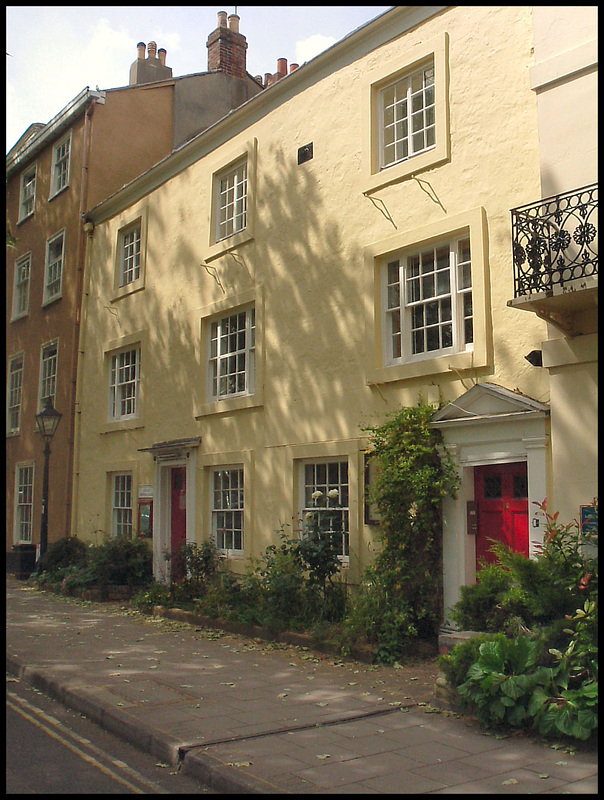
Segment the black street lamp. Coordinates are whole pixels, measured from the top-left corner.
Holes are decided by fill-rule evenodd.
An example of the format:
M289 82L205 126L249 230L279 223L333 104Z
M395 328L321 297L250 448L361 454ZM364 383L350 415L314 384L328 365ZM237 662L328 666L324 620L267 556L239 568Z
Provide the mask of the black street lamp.
M47 548L48 530L48 507L49 479L50 443L56 431L61 418L63 415L54 409L51 397L46 397L44 409L36 415L36 420L38 429L44 438L45 443L44 452L44 465L42 499L42 510L40 540L40 552L37 567L39 573L42 560Z

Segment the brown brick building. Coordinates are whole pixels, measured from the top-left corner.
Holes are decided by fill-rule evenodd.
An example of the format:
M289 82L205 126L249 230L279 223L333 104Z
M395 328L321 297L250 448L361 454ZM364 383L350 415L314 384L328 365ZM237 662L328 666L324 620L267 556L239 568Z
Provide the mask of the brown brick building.
M81 305L84 289L87 226L82 223L86 212L263 89L262 83L246 72L246 39L239 31L239 17L220 12L217 29L208 37L208 71L175 78L166 63L166 51L152 42L138 44L136 60L131 67L128 86L98 92L85 88L47 124L33 123L7 155L7 229L16 239L16 246L7 248L6 300L7 416L7 502L6 535L7 561L15 562L15 548L39 543L44 445L34 419L48 397L63 416L52 444L48 537L49 544L70 532L74 425L76 413L76 388ZM130 264L135 268L145 242L133 235L128 243Z

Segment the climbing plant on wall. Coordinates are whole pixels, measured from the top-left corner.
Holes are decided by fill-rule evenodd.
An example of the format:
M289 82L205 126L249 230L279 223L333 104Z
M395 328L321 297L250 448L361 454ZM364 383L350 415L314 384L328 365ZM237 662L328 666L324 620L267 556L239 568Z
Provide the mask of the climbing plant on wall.
M443 446L440 432L429 425L435 410L432 406L421 404L415 407L403 407L380 425L364 429L370 436L377 469L368 500L377 507L380 515L379 536L382 547L366 574L350 623L350 629L358 633L364 629L366 638L378 646L378 657L382 662L395 661L409 642L415 638L432 639L436 636L442 612L442 501L445 496L454 494L458 487L457 473L453 463Z

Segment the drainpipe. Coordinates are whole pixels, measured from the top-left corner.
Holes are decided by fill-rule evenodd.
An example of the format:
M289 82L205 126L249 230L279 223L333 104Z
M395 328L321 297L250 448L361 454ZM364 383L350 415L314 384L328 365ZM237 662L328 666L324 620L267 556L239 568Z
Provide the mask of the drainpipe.
M79 463L79 446L76 441L80 431L79 420L79 393L77 380L81 333L81 326L85 265L88 249L86 240L91 240L92 231L87 230L89 222L79 229L76 256L76 277L74 333L73 354L71 368L71 383L68 406L72 411L68 436L69 455L67 462L67 486L72 488L67 498L65 522L65 533L68 537L75 528L75 515L77 491L74 479L74 465L77 457ZM85 112L83 139L79 215L79 223L83 222L87 205L88 177L90 153L90 131L97 97L91 97ZM79 482L79 464L75 474Z

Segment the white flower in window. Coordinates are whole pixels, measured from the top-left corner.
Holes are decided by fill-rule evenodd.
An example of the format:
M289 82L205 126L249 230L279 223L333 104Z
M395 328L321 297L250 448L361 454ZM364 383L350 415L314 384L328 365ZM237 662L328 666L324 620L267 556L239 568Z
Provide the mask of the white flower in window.
M313 500L316 500L323 496L323 492L322 492L318 490L314 492L313 492L311 496Z
M328 497L332 499L340 497L339 496L339 492L337 489L333 489L328 492Z

